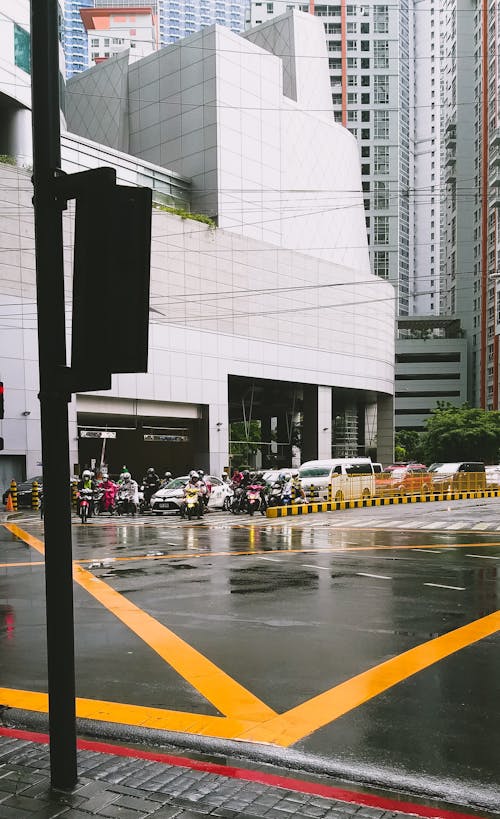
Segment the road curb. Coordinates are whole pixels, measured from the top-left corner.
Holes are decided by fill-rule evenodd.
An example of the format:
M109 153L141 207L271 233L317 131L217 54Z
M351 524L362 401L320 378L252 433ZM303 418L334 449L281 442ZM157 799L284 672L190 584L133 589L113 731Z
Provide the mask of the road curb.
M277 518L325 512L405 504L424 503L489 498L500 498L500 490L483 490L471 492L458 492L437 494L365 498L347 501L315 502L307 504L297 504L290 506L269 507L266 511L266 516L270 518Z
M226 765L247 766L268 765L284 776L299 772L302 777L330 777L356 787L388 790L400 798L438 801L452 811L487 811L495 817L499 817L500 787L480 789L469 784L465 790L462 783L451 780L437 781L432 777L417 775L406 775L399 772L358 764L343 759L333 760L282 747L125 725L86 719L77 719L77 732L79 736L91 738L104 743L110 742L139 745L160 749L162 753L187 754L192 753L206 755ZM0 725L7 728L20 729L42 733L48 733L48 714L0 706ZM458 802L457 797L462 792L465 801Z

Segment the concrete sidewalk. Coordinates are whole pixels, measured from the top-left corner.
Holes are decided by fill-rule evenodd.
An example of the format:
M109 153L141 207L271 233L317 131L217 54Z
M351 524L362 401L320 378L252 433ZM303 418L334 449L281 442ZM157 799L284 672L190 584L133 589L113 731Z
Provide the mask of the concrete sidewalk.
M246 770L229 767L224 769L218 764L146 752L84 741L78 752L79 782L72 794L58 793L50 790L49 748L41 735L2 728L0 736L0 819L86 819L90 816L127 819L197 819L199 815L243 819L288 819L292 817L305 817L309 819L399 819L412 815L450 819L463 819L467 814L389 800L369 794L349 792L318 781L293 779L290 771L282 778L261 769Z

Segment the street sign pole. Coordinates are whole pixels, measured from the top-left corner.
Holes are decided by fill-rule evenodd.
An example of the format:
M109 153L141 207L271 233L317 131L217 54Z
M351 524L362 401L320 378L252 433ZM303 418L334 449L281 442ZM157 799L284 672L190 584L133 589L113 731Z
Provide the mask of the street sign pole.
M57 0L34 1L31 5L33 150L34 154L34 199L40 390L44 498L45 550L49 715L51 778L53 787L64 790L73 790L77 780L75 702L74 633L68 419L68 405L71 390L67 376L62 219L62 204L57 198L55 181L60 165L59 51Z

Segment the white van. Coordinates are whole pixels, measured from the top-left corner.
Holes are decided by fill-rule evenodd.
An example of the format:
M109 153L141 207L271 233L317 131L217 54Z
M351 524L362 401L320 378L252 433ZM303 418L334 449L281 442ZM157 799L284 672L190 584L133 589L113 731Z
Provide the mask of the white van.
M338 501L372 497L375 493L375 482L374 467L370 458L339 458L326 460L317 460L306 462L298 469L302 487L306 493L308 501L311 497L311 491L313 487L313 497L315 501L328 501L328 488L331 483L331 499Z

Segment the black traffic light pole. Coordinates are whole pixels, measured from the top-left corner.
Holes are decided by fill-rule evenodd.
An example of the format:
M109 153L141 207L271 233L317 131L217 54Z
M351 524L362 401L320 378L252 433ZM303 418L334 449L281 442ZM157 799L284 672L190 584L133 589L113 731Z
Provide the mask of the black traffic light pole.
M31 0L33 150L34 156L34 199L41 423L44 488L45 552L49 714L51 781L54 788L71 791L77 780L75 702L74 633L68 420L68 405L71 389L67 375L62 218L62 207L66 204L57 200L55 182L60 164L59 44L58 31L58 0Z

